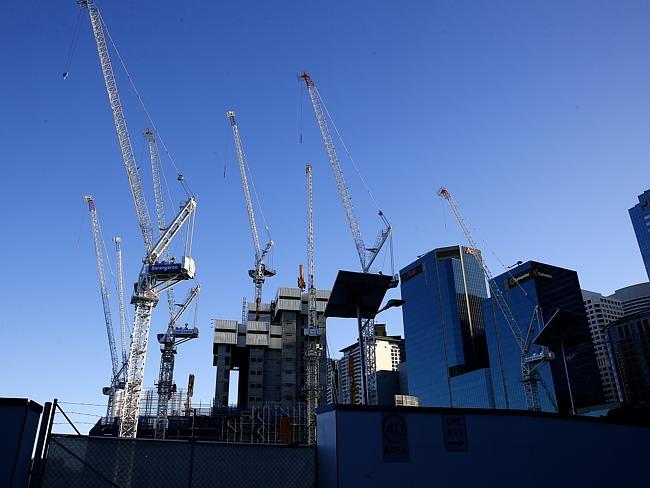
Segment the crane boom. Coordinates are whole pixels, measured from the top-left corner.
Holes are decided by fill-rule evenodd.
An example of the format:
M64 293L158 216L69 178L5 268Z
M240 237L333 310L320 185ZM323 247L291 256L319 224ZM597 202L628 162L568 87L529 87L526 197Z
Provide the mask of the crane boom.
M158 229L158 233L163 232L167 223L165 215L164 204L160 174L160 159L156 140L152 131L148 128L144 133L147 139L149 148L152 173L152 177ZM170 321L174 315L175 299L173 290L170 289L166 291ZM168 261L168 252L165 252L161 257L163 261Z
M103 29L101 15L93 0L76 0L80 7L88 9L93 32L97 47L102 72L104 79L122 156L128 179L137 215L138 220L146 251L150 250L153 243L153 236L151 220L147 205L141 179L133 150L119 93L117 86Z
M539 352L531 352L533 336L532 332L539 317L539 307L535 305L525 338L500 288L496 283L490 270L483 258L461 213L457 203L451 194L446 188L442 187L438 190L438 195L447 201L456 220L470 247L475 251L473 255L482 269L489 286L492 298L496 301L498 307L502 313L520 351L521 357L521 372L526 402L528 409L536 411L541 410L541 404L538 385L541 383L545 390L549 391L537 370L541 365L554 358L553 354L543 347ZM553 399L549 398L552 403Z
M108 289L107 289L103 259L101 230L94 201L92 196L88 195L83 197L87 203L89 208L95 255L105 323L109 347L111 363L111 383L107 413L107 417L111 416L113 410L112 406L115 398L115 393L118 382L118 376L120 371L117 354L110 307Z
M125 299L123 273L121 242L121 237L113 237L113 241L115 245L116 262L117 272L117 285L119 308L120 330L120 336L122 360L122 367L123 375L126 375L126 366L128 359L128 343L126 331L127 327L126 322Z
M302 73L301 78L305 81L325 148L328 156L329 162L335 178L337 187L344 209L352 235L359 257L361 267L364 272L368 272L367 254L366 249L354 210L352 199L349 192L335 147L327 124L322 102L318 92L313 81L308 73Z
M231 124L238 162L244 195L255 252L255 267L248 272L253 281L255 288L256 320L259 319L259 312L262 295L262 288L266 277L275 276L275 271L267 268L264 261L274 243L270 238L263 249L261 247L257 227L254 210L250 194L247 173L247 165L242 143L234 111L228 111L226 115Z

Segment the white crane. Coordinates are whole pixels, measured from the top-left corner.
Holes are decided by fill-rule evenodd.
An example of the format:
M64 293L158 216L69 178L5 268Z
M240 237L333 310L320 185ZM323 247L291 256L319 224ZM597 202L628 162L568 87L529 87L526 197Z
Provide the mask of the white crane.
M482 269L491 292L491 296L496 302L521 352L521 372L527 406L529 410L537 411L541 410L541 405L538 384L542 385L548 394L548 390L538 372L538 368L555 357L546 347L541 347L538 352L531 352L532 344L534 337L533 333L539 319L539 307L535 306L525 337L500 289L496 283L476 244L455 200L447 189L443 187L438 190L438 195L447 201L454 216L471 249L476 251L472 254Z
M319 404L321 395L320 364L323 347L321 343L322 332L318 324L316 292L314 277L315 270L314 253L313 202L312 168L309 163L306 167L307 185L307 209L308 231L307 235L308 253L308 274L307 278L308 294L308 317L307 328L304 332L307 337L305 344L306 367L305 372L305 390L307 403L308 423L308 442L314 445L316 441L316 420L315 411Z
M252 279L255 286L255 316L257 321L259 318L260 307L262 296L262 289L266 278L276 275L275 271L266 267L265 259L274 244L270 237L262 250L257 229L256 219L250 193L247 174L247 164L234 112L229 110L226 114L231 124L236 151L242 183L249 221L254 246L255 258L255 267L247 272ZM243 316L247 315L244 311ZM269 232L267 226L266 231Z
M328 126L325 108L319 93L309 73L304 72L299 76L305 81L317 122L329 161L357 251L359 258L362 272L367 273L392 232L392 227L380 209L378 213L385 227L379 233L374 245L369 248L365 245L355 213L352 201ZM359 342L361 350L362 388L364 400L367 404L377 404L375 341L374 321L370 319L360 319L359 332ZM395 280L394 285L398 284Z
M99 11L92 0L76 0L80 7L88 10L93 33L97 47L101 68L113 117L119 144L145 247L146 255L131 302L135 306L134 321L131 334L124 393L121 412L122 416L118 435L125 437L136 437L140 400L147 352L152 310L159 300L159 294L183 280L192 279L195 273L195 264L187 252L180 262L156 262L163 256L171 241L178 233L184 224L193 216L197 201L192 196L184 203L175 219L165 230L154 245L152 225L138 168L133 151L124 113L104 34L103 21ZM191 227L188 232L188 242L191 242Z
M126 367L128 359L127 319L126 317L124 284L123 275L122 255L121 246L121 237L113 237L115 248L117 275L117 284L118 300L120 327L120 335L122 362L122 380L125 380L126 371Z
M180 308L171 319L166 333L156 335L158 342L162 345L161 350L161 361L158 381L157 385L158 393L157 413L155 427L155 438L164 439L167 426L168 403L171 396L176 389L173 381L173 377L175 357L177 351L176 346L199 336L199 330L195 327L178 327L177 324L180 318L200 292L200 288L198 285L191 289L184 303L180 305Z
M111 360L111 380L108 392L107 420L112 417L116 392L119 386L119 378L121 370L119 365L116 347L108 292L105 275L104 264L104 259L102 249L102 238L100 225L93 197L85 194L84 199L87 203L89 208L92 232L102 304Z

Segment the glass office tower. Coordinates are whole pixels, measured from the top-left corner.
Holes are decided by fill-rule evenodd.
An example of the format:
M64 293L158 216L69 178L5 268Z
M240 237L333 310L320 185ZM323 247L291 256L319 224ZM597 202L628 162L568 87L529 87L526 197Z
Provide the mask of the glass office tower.
M494 278L494 282L500 289L525 338L530 322L534 321L533 332L535 336L559 309L570 313L571 321L562 323L560 327L572 332L564 339L564 351L567 362L566 371L560 343L550 345L551 350L555 355L555 359L540 367L539 371L544 383L539 389L542 411L556 411L569 414L572 410L567 378L567 371L574 403L575 410L604 403L604 395L577 274L575 271L541 263L530 261ZM521 354L508 325L494 300L489 300L485 307L485 327L489 353L496 408L527 409L521 375ZM534 311L537 305L540 311L539 320L535 320ZM531 352L539 350L534 346Z
M639 203L629 209L630 217L636 236L648 277L650 280L650 190L647 190L638 197Z
M401 270L401 294L406 303L402 306L406 347L408 360L409 394L419 397L422 406L494 407L483 316L483 303L487 297L486 284L482 270L475 256L481 251L461 246L434 249Z

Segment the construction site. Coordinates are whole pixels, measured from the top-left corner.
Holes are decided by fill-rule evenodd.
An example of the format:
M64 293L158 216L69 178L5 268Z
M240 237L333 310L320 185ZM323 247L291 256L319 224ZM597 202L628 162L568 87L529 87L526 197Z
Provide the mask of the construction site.
M80 19L92 35L79 37L96 51L98 64L82 69L99 71L104 88L94 98L114 127L101 136L117 143L114 159L120 163L124 187L108 191L131 196L129 215L104 220L112 205L95 196L104 184L80 189L78 202L87 214L82 238L92 245L96 314L85 321L103 332L107 360L97 356L106 376L84 378L102 393L101 416L72 411L72 404L54 399L43 406L23 399L0 399L3 416L16 419L9 435L17 446L9 486L215 486L303 486L307 487L390 486L407 483L467 486L482 483L498 486L549 486L547 479L529 474L545 463L574 474L554 485L633 486L642 478L648 428L621 418L587 418L606 401L587 390L597 368L592 346L585 346L586 320L563 303L543 311L532 283L555 278L543 263L504 265L504 274L494 273L454 193L445 186L429 190L465 243L426 251L398 272L392 224L381 205L396 195L374 194L364 174L374 168L356 162L309 71L299 71L297 83L310 115L304 122L301 97L298 145L303 145L303 126L320 147L306 158L278 171L299 172L301 185L276 188L265 180L266 162L247 157L265 123L238 116L235 106L219 107L228 160L236 162L236 177L223 180L239 197L222 212L248 229L247 236L234 233L213 214L197 217L200 202L192 183L206 176L183 171L164 137L117 44L123 28L113 37L95 0L76 0ZM239 291L241 301L201 299L210 285L200 273L212 259L227 261L248 284ZM342 211L345 221L321 240L341 262L325 273L319 266L319 215ZM250 258L246 261L194 244L203 226L218 229L221 240L232 241ZM604 453L611 464L632 464L624 475L598 472L585 466ZM293 210L289 223L265 218L266 205L286 199ZM404 336L394 334L378 315L392 308L404 316ZM117 223L139 229L137 246L114 231ZM346 345L335 349L327 333L343 322ZM273 255L284 247L292 269L275 268ZM218 275L219 286L231 290L236 279L225 273ZM209 344L210 354L187 353L189 344ZM197 382L213 391L208 400L195 398ZM129 111L137 112L147 126L126 125ZM321 191L334 198L319 209L314 196ZM199 365L211 364L212 376L194 374ZM86 435L74 415L89 415ZM374 222L373 239L363 238L368 222ZM358 265L353 271L343 256L350 254ZM436 331L415 326L443 323ZM144 141L145 151L137 150L137 136ZM62 78L68 80L71 52ZM82 27L75 27L73 50ZM280 282L280 276L293 276L292 282ZM144 373L157 371L152 383ZM333 93L345 87L326 86Z

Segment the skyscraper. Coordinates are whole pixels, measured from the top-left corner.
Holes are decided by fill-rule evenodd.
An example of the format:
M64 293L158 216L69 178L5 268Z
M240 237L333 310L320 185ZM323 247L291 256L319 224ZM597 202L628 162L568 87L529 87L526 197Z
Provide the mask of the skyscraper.
M453 246L431 250L401 270L401 294L406 303L402 306L408 366L409 395L419 396L422 406L491 407L494 403L492 391L483 315L483 302L488 296L483 272L475 256L481 251L463 246Z
M607 345L607 334L606 329L608 325L623 316L623 307L620 301L610 297L605 297L598 293L585 290L582 290L585 308L588 318L591 335L605 396L608 402L613 402L618 401L618 396L613 368L611 363Z
M647 274L650 280L650 190L646 190L644 193L638 196L639 203L629 209L629 213L638 243Z
M533 261L528 261L493 279L495 284L499 287L525 337L530 322L535 320L534 310L537 306L541 312L533 330L534 335L539 333L543 325L548 324L558 310L572 318L558 324L560 335L567 331L562 342L550 344L550 348L556 358L538 369L544 383L539 389L542 410L554 411L556 405L559 412L568 413L575 409L602 404L604 400L603 390L597 365L577 273L571 270ZM527 407L521 379L521 353L495 300L490 300L486 308L486 333L489 350L495 400L497 408L510 408L523 409Z
M642 312L650 309L650 282L645 282L633 285L632 285L616 290L615 293L607 298L615 299L621 302L624 315L626 316Z

